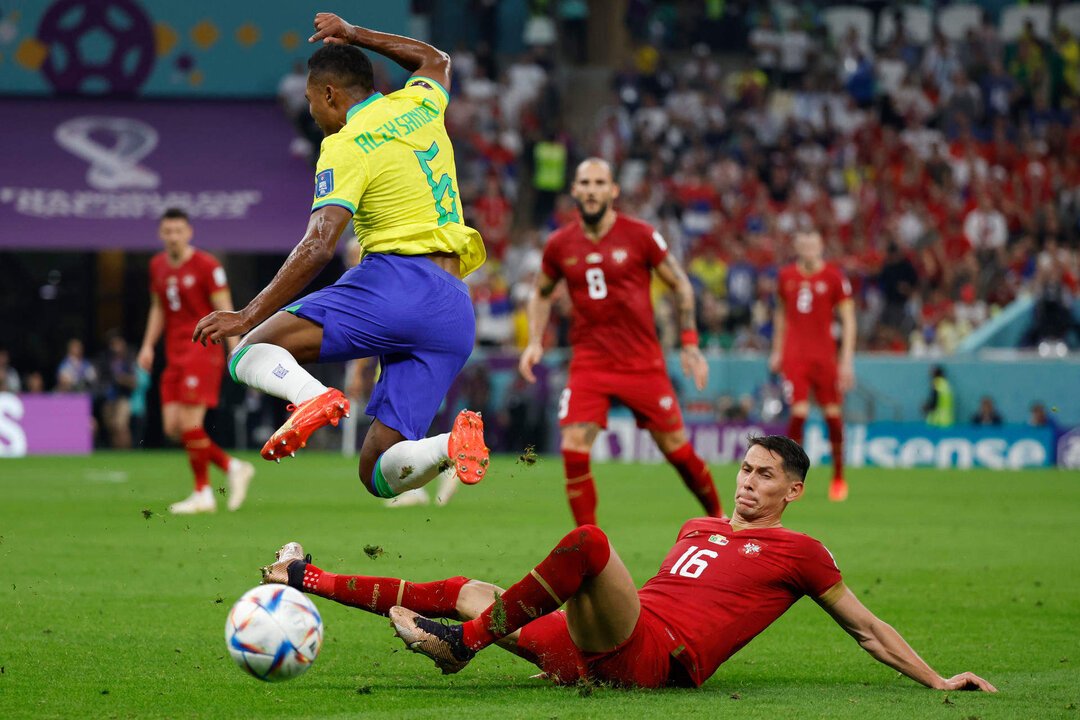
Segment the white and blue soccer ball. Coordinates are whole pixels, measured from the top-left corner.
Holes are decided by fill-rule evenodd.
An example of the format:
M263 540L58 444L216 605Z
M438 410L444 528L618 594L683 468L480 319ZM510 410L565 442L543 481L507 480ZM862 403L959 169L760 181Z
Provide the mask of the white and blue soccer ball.
M322 645L323 627L320 615L313 603L300 591L282 584L259 585L247 592L234 604L229 613L225 628L225 639L231 656L243 670L262 681L279 682L300 676L307 671L318 655Z

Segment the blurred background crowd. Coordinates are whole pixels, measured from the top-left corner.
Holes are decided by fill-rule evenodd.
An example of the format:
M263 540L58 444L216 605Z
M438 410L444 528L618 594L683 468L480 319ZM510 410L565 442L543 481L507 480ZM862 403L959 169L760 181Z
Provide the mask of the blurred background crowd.
M581 117L577 87L559 93L559 78L582 54L575 27L589 11L585 2L538 3L525 33L535 41L527 54L498 64L486 44L454 50L455 76L447 119L455 144L466 219L483 233L489 250L489 265L469 278L478 312L480 345L519 348L527 338L523 310L547 233L576 216L566 188L577 161L594 154L614 163L622 189L619 209L655 224L686 264L697 290L699 323L706 348L767 350L777 269L792 259L789 240L799 228L823 232L828 259L844 269L856 290L860 350L949 355L964 337L1023 292L1040 299L1025 345L1048 339L1080 342L1069 308L1080 286L1077 248L1080 213L1080 50L1073 21L1045 5L1046 17L1012 16L1010 7L876 5L836 8L780 3L630 3L624 20L635 50L623 65L603 71L588 117ZM282 103L305 128L302 73L282 82ZM656 319L666 345L675 344L673 306L658 295ZM565 345L568 306L564 301L550 344Z

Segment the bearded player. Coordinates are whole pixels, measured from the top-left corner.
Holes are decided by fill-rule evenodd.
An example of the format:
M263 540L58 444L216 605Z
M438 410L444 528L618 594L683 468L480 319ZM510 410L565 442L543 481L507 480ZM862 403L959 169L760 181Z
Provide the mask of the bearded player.
M385 499L424 485L452 465L462 481L471 485L483 479L489 461L479 414L463 410L450 433L425 437L446 392L473 350L475 323L469 292L461 278L485 262L485 248L478 233L462 223L453 152L444 124L451 70L448 55L420 41L357 27L332 14L319 13L311 41L324 43L308 60L307 96L312 116L325 133L315 179L315 194L307 231L270 284L239 312L216 312L201 319L192 339L205 343L249 333L228 361L234 380L292 402L296 411L267 441L261 456L278 461L304 447L311 433L349 413L345 394L321 384L300 365L379 356L381 373L366 410L374 418L361 449L358 475L369 493ZM332 285L289 303L333 257L336 243L350 219L362 249L363 259ZM360 47L386 55L413 74L403 89L386 96L375 91L372 64Z
M541 269L527 308L529 343L519 359L519 371L529 382L535 382L533 368L543 355L543 337L548 324L554 292L559 281L565 279L574 311L571 339L573 350L567 386L560 397L559 414L567 496L577 525L596 524L597 495L590 467L590 450L600 430L606 426L611 398L616 398L633 411L639 427L648 429L657 445L710 516L721 517L722 510L709 469L689 443L655 329L650 287L652 270L675 292L681 329L681 361L684 372L701 391L707 382L708 365L698 347L692 286L683 269L669 252L663 237L648 224L616 212L612 204L619 194L609 163L592 157L578 165L571 190L581 218L554 231L545 246Z
M809 394L811 387L824 415L832 450L833 476L829 491L829 500L842 501L848 497L848 486L844 478L842 401L844 393L853 387L855 379L853 361L856 337L856 321L850 283L839 268L824 261L822 237L818 232L796 234L794 242L796 262L782 268L777 279L777 302L774 317L773 347L769 362L770 371L783 373L785 392L792 407L787 435L801 444L805 422L809 412ZM839 357L832 331L834 311L840 315L841 339Z
M640 590L603 532L595 526L580 527L567 534L538 566L505 591L489 583L458 577L427 583L413 583L394 578L340 575L319 570L296 542L281 548L276 563L263 569L263 581L280 583L376 614L387 615L408 648L431 657L445 674L458 672L483 648L496 644L538 665L549 679L561 684L594 681L626 687L700 686L727 660L805 595L813 599L874 658L931 689L996 691L992 684L969 672L946 679L930 668L891 626L877 618L846 585L829 551L813 537L784 528L780 518L788 505L801 497L809 461L800 446L784 436L752 438L737 475L736 502L732 518L695 518L685 523L657 573ZM446 625L424 616L463 620L464 624Z
M154 362L154 347L165 333L166 367L160 379L163 430L170 439L184 445L194 477L194 491L189 497L170 506L169 511L177 515L216 511L217 504L208 477L208 466L212 463L227 473L229 489L228 508L236 511L244 502L254 471L252 464L228 456L207 434L203 426L206 410L217 406L225 361L223 350L217 346L203 347L189 342L198 319L211 310L232 310L232 304L224 270L212 256L191 246L193 230L186 212L175 208L164 211L157 230L165 250L153 257L150 264L151 305L143 341L136 361L148 373ZM237 343L231 339L230 348Z

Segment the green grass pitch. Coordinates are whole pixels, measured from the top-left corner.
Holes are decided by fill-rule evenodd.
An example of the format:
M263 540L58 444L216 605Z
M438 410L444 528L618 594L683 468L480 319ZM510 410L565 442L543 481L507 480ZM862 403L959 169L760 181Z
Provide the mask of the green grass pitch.
M928 691L871 659L812 602L805 599L727 663L701 690L622 691L605 688L559 688L531 679L532 666L498 649L488 650L457 676L442 677L427 659L404 651L385 619L316 598L326 629L323 653L305 677L281 685L262 684L238 670L224 648L223 627L230 603L259 581L258 569L284 541L300 540L326 570L429 580L460 574L508 585L526 573L572 525L563 494L560 461L549 457L528 468L511 457L496 457L485 483L461 490L450 506L386 510L357 484L354 461L311 452L279 465L260 462L248 504L239 512L196 517L169 517L165 506L190 491L186 458L176 451L0 461L0 718L602 718L684 717L779 718L1080 718L1080 475L1063 472L965 472L852 470L850 501L832 505L825 499L827 471L813 469L806 496L789 509L784 524L820 538L833 552L849 586L944 675L971 669L989 679L1002 691L997 695ZM596 466L600 522L640 585L653 574L683 521L698 509L668 466L612 465ZM713 468L723 498L730 508L735 468ZM364 545L379 545L386 552L372 560Z

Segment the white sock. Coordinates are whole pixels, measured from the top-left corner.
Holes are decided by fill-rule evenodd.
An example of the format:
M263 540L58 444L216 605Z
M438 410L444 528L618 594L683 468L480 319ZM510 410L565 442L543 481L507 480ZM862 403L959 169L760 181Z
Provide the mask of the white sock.
M440 506L446 505L462 485L455 468L452 465L439 475L439 480L438 489L435 496L436 504Z
M325 392L327 388L303 368L287 350L278 346L264 343L259 343L243 347L234 353L229 363L230 372L236 381L271 395L287 400L297 405Z
M448 460L448 450L449 432L415 441L402 441L392 446L382 454L376 467L376 472L382 479L394 496L406 491L424 486L440 473L440 464Z

